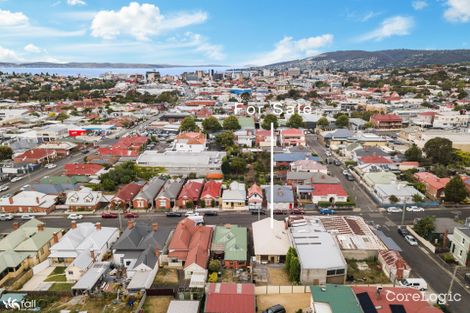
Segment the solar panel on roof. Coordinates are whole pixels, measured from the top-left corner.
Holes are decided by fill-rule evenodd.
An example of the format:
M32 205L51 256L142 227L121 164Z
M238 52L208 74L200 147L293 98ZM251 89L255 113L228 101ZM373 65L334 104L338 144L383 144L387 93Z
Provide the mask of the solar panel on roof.
M364 293L360 293L356 294L357 297L362 308L364 313L378 313L374 305L367 292L362 292Z
M399 304L390 304L390 308L392 313L406 313L406 311L403 305Z

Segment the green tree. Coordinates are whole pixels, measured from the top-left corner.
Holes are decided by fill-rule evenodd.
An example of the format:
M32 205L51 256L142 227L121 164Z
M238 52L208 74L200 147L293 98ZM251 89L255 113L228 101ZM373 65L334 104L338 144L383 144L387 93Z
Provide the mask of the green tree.
M224 132L217 135L216 138L216 144L225 149L226 149L229 147L234 145L235 143L234 138L235 140L234 134L230 131L224 131Z
M237 174L240 174L246 172L247 168L246 170L247 163L245 159L241 157L234 157L231 161L230 166L233 172Z
M203 120L202 125L203 129L205 133L212 133L220 131L223 128L218 120L218 119L213 116L211 116Z
M412 198L413 202L418 203L423 201L424 200L422 196L418 194L414 194Z
M67 119L69 118L69 114L68 116L65 112L60 112L56 117L55 119L60 121L62 122Z
M285 262L284 267L287 273L291 272L290 271L290 263L292 256L294 256L296 252L294 248L293 247L289 247L288 251L286 255L286 259Z
M274 125L274 129L278 128L279 127L278 123L278 119L276 115L272 114L267 114L264 118L262 124L261 123L262 128L266 130L270 130L271 128L271 123L275 124Z
M422 157L422 151L416 144L412 144L412 146L408 149L405 152L405 157L407 161L421 161Z
M300 264L297 255L293 255L290 261L290 263L289 280L294 283L299 283L300 279Z
M328 119L325 117L321 117L317 122L316 124L319 128L324 129L329 125Z
M214 272L219 272L221 268L221 262L219 260L213 259L209 262L208 268L211 273Z
M200 130L198 126L196 124L195 119L191 116L187 116L189 117L184 118L182 122L181 123L179 130L182 132L196 132Z
M303 120L302 116L297 113L292 114L286 124L287 127L296 128L301 128L305 127L305 124Z
M4 145L0 145L0 160L4 160L11 159L12 155L13 155L13 151L12 151L11 147Z
M432 167L432 172L433 170L434 174L441 178L448 177L449 175L449 170L446 165L438 164Z
M250 93L246 92L245 92L241 94L240 97L242 100L242 101L246 103L247 102L251 99L251 97Z
M364 129L374 128L374 127L373 123L370 122L366 122L363 127L364 127Z
M236 116L232 115L223 120L223 128L226 130L235 131L240 129L241 127L238 120Z
M395 195L391 195L389 198L389 201L393 204L394 204L399 202L399 200Z
M467 198L468 194L468 192L464 183L460 177L460 176L456 175L447 183L444 190L445 196L445 201L458 203L463 201Z
M338 127L342 128L347 127L349 123L349 119L347 115L343 114L341 114L336 118L335 125Z
M452 141L445 138L437 137L427 141L424 146L423 151L426 155L427 159L433 164L440 163L438 164L448 165L453 159Z
M426 239L430 239L430 238L433 233L435 229L435 218L431 216L427 216L427 217L422 218L418 221L416 223L413 227L413 229L417 234Z

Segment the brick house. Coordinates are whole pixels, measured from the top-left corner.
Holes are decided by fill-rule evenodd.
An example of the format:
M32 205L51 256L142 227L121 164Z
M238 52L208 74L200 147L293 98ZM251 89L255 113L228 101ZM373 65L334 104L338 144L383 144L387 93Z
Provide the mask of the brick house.
M201 179L197 180L188 180L182 188L175 205L181 208L185 208L187 204L192 202L195 205L197 205L199 198L203 188L204 183L205 182Z
M21 154L14 157L13 159L15 163L32 163L36 164L45 163L49 160L53 160L57 158L57 153L55 150L39 149L31 149Z
M146 209L154 207L154 200L157 195L165 184L166 183L166 179L159 177L155 177L144 185L136 197L132 200L132 204L133 208L138 209Z
M380 129L397 129L402 128L402 125L403 121L401 117L395 114L375 114L370 117L370 121L374 126L375 128Z
M432 173L428 172L418 172L413 175L417 181L424 184L426 188L426 193L430 198L435 199L440 199L444 197L444 191L445 187L450 180L450 178L440 178Z
M204 186L203 190L200 197L200 201L204 202L205 207L214 207L218 206L220 202L221 192L222 182L218 181L215 181L211 180L213 181L208 181Z
M123 208L125 209L132 205L132 201L137 195L142 187L142 185L135 183L131 183L126 185L125 185L119 189L115 196L112 199L110 204L112 206L110 207Z
M7 198L0 198L0 211L4 213L49 213L54 210L57 200L57 196L44 194L44 193L33 191L23 191Z
M184 180L180 179L169 179L161 189L155 199L155 209L169 209L175 206L176 200L184 184Z

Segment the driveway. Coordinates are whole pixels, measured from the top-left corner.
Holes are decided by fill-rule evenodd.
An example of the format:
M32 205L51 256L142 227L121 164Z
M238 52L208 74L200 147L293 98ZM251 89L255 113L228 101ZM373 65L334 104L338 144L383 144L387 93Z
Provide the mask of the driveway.
M44 270L34 275L33 276L29 281L24 284L21 290L24 291L44 291L49 289L53 283L51 282L43 282L54 269L54 267L49 267Z

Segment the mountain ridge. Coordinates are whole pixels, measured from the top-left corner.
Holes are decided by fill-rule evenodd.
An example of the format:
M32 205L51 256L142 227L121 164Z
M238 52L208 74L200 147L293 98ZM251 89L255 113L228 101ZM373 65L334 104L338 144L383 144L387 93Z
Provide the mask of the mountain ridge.
M368 51L362 50L346 50L327 52L314 56L300 59L276 63L258 67L259 68L284 69L291 67L298 67L302 69L356 70L362 70L386 68L407 67L441 64L440 65L456 63L470 62L470 49L429 50L409 49L391 49L389 50Z

